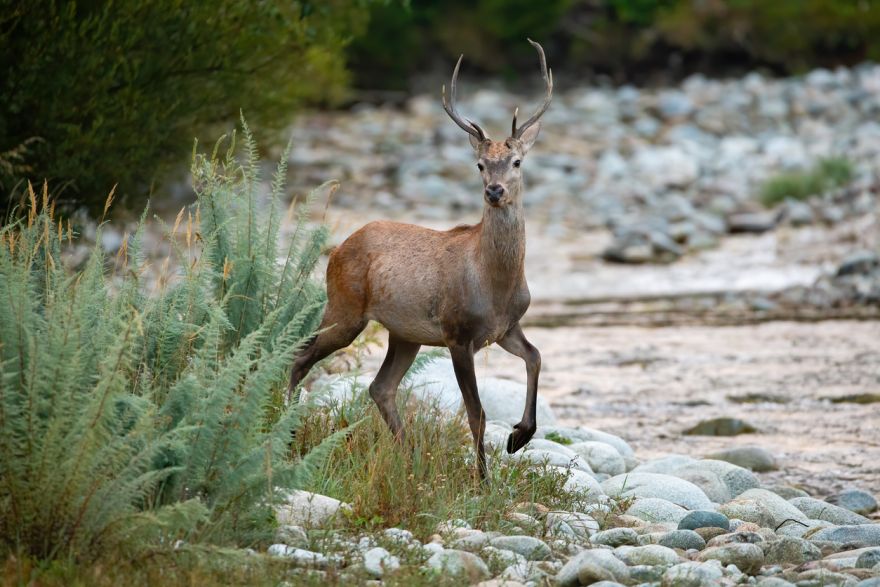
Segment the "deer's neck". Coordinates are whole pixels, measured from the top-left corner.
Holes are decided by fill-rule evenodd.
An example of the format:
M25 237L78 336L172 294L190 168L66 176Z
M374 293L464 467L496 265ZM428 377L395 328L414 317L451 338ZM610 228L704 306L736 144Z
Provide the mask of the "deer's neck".
M484 270L494 284L509 282L513 285L517 284L523 273L525 252L525 231L524 212L521 202L518 197L516 202L506 206L498 208L486 205L483 214L480 238L480 259Z

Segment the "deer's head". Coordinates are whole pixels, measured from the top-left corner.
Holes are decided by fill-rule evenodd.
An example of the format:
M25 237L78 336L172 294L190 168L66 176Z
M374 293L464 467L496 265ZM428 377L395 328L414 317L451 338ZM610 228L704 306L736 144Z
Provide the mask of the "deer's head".
M543 102L534 114L520 126L517 125L518 108L514 113L512 124L511 135L502 141L493 141L478 124L461 116L456 109L456 83L463 56L459 58L454 70L450 86L449 101L443 85L443 106L446 112L458 126L468 133L477 158L477 166L484 184L484 198L488 205L496 207L505 206L519 200L522 183L522 161L536 140L540 130L540 119L551 103L553 86L552 71L548 69L544 52L541 45L529 39L529 43L536 48L539 55L541 70L546 86L546 94Z

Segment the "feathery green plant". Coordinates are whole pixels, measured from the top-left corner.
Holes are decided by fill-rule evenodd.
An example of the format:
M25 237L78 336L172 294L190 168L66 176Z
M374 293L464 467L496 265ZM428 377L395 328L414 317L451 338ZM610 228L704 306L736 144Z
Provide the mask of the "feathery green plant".
M292 354L317 328L324 300L322 287L310 278L327 235L325 228L307 229L302 214L288 249L278 250L282 213L279 203L284 184L286 152L273 181L266 210L260 210L260 181L254 140L244 123L246 161L237 160L234 137L223 159L218 156L221 140L210 155L194 152L192 169L198 199L167 231L178 272L147 293L142 242L146 212L135 234L127 237L115 261L116 278L106 272L110 262L97 245L84 268L73 274L62 265L62 245L75 237L55 216L45 184L40 199L31 187L28 217L0 229L0 549L43 560L67 557L92 561L107 544L132 553L145 548L169 548L177 541L225 546L252 544L268 536L275 524L270 507L282 489L310 484L321 463L347 433L343 429L300 458L289 451L291 432L299 426L302 408L279 403Z

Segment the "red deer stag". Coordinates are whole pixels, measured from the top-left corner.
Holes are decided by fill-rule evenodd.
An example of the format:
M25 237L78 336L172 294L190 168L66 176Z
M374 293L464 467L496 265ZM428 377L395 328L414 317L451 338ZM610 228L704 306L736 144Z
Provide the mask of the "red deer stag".
M391 431L399 441L404 435L395 399L398 386L422 345L448 346L476 448L479 476L486 477L484 444L485 415L479 398L474 368L474 352L497 341L502 348L524 360L527 372L527 392L524 414L507 441L507 451L512 454L524 446L535 434L537 389L541 360L539 352L525 337L519 323L531 300L524 273L525 237L522 162L539 134L539 120L551 103L553 83L542 46L529 40L538 53L547 95L533 116L519 126L514 112L511 135L503 141L492 141L479 125L462 117L456 110L456 84L462 57L458 60L452 76L448 102L444 85L442 105L453 121L469 135L484 185L482 222L473 226L460 226L443 232L408 224L385 221L371 222L354 233L330 254L326 277L328 300L320 331L295 358L288 391L291 395L314 364L331 353L350 344L372 318L390 331L387 355L369 391Z

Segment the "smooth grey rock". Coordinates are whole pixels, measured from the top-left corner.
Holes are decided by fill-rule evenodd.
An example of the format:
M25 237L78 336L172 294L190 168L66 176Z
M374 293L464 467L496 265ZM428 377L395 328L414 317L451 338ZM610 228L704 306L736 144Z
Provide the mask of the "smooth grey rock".
M596 473L603 473L613 476L626 472L626 465L623 458L614 447L606 443L594 441L585 441L570 445L569 448L584 459Z
M767 490L757 488L745 491L735 499L720 506L719 511L731 518L736 518L749 522L755 523L762 527L776 528L786 520L791 519L800 522L805 522L809 519L805 514L780 496Z
M871 569L880 564L880 548L876 549L868 550L859 555L855 564L856 568L860 568Z
M726 515L714 511L696 510L688 513L679 523L678 528L681 530L694 530L698 528L709 527L717 527L726 530L730 530L730 521Z
M728 462L751 471L762 472L776 470L778 466L775 459L771 453L765 449L755 446L738 447L730 448L709 454L706 458Z
M553 467L551 468L565 475L566 479L563 487L566 491L583 493L589 498L595 499L605 495L605 492L599 482L590 474L582 470L564 467Z
M866 546L880 546L880 524L868 524L864 525L847 525L835 526L824 528L809 536L809 540L816 542L821 541L839 542L846 544L862 544Z
M735 543L721 546L705 548L698 556L699 560L703 561L714 560L718 560L725 566L733 564L744 573L752 575L756 574L764 563L764 554L762 549L758 545L747 543Z
M513 536L503 536L491 539L488 544L496 548L509 550L522 555L528 560L546 560L550 558L552 553L550 547L543 541L530 536L520 535Z
M759 579L757 583L757 587L795 587L795 584L780 578L776 577L765 577Z
M876 252L865 250L853 252L845 258L839 266L836 272L836 276L843 276L857 274L867 274L880 266L880 257Z
M553 529L557 524L565 524L572 532L574 536L581 539L590 537L599 531L600 525L593 517L587 514L578 512L550 511L546 516L547 527Z
M629 566L630 580L631 584L659 583L664 573L669 566L667 565L658 566L638 565Z
M662 536L658 543L669 548L674 548L684 550L703 550L706 546L706 541L698 534L695 531L686 529L678 529L667 533Z
M295 525L307 527L323 526L329 524L343 510L350 509L349 505L331 497L300 490L294 490L286 495L284 503L275 507L275 515L280 525Z
M876 498L868 492L857 489L848 489L829 497L827 501L834 504L859 514L868 514L878 510L878 503Z
M786 485L765 485L762 487L788 500L798 497L809 497L808 493L798 488Z
M322 554L282 544L273 544L268 548L267 553L271 556L281 557L289 559L296 565L318 568L326 568L329 564L329 558Z
M455 531L455 538L451 540L448 545L451 549L463 550L471 552L477 552L490 542L490 537L486 532L474 529L459 529Z
M798 497L788 501L810 518L827 521L837 525L847 525L870 524L871 520L847 509L831 504L827 502L809 497Z
M445 574L464 578L472 582L478 582L491 576L490 572L484 561L476 555L465 551L446 549L431 556L426 563L428 567Z
M674 471L682 467L696 462L697 460L690 456L674 454L644 462L633 469L631 473L653 473L670 475Z
M778 526L774 531L781 536L788 536L801 538L812 532L816 528L823 528L835 526L832 523L821 520L808 520L805 522L797 523L793 521L788 521Z
M545 583L550 577L550 573L541 566L547 564L546 562L524 561L509 566L502 571L500 578L503 580L511 580L518 581L529 584Z
M874 577L862 580L855 585L855 587L880 587L880 577Z
M598 549L585 550L571 558L560 570L556 577L556 583L561 587L572 587L580 585L588 585L601 581L614 581L625 584L629 583L629 571L626 565L608 550Z
M386 549L379 547L375 547L364 553L364 567L367 572L374 577L379 578L383 577L387 573L397 571L400 567L400 562L398 558L390 554Z
M280 525L276 532L276 537L279 542L288 545L302 548L308 545L308 537L305 531L302 527L294 525Z
M535 437L544 438L549 434L567 439L573 443L589 441L602 442L613 446L622 457L630 457L634 456L634 451L622 438L602 431L586 427L571 428L556 426L542 425L538 427Z
M648 522L665 523L670 523L677 524L687 515L688 511L680 506L660 498L639 498L627 509L626 514Z
M687 562L672 567L665 572L661 581L661 587L707 587L720 584L723 575L723 571L721 565L718 561L711 561L702 563L694 562Z
M528 462L537 465L545 465L563 468L570 468L580 470L588 474L592 473L589 464L580 457L576 455L572 457L568 457L560 452L543 449L526 449L511 455L504 453L503 458Z
M591 543L615 547L626 545L634 546L638 544L638 534L631 528L622 527L620 528L614 528L595 533L590 539Z
M728 215L727 221L729 232L734 233L748 233L759 234L774 229L778 221L778 214L770 212L748 212Z
M621 546L614 550L614 554L628 565L667 566L677 564L681 561L675 551L670 548L656 544L640 546Z
M765 551L765 559L767 563L778 564L790 564L799 565L809 561L819 560L822 556L820 549L808 541L800 538L784 536L778 537L778 539L771 541Z
M701 421L693 426L683 431L683 434L688 435L723 436L733 436L741 434L752 433L757 431L755 427L744 421L736 418L724 417L719 417Z
M712 507L712 503L701 489L695 485L682 479L668 475L648 473L630 473L610 478L602 483L602 488L608 495L623 497L631 496L661 498L688 509L708 509Z
M707 459L703 459L683 466L673 471L671 475L684 479L700 487L709 499L718 503L724 503L737 496L748 489L759 487L760 483L753 473L746 469L723 461Z
M509 550L496 548L492 546L485 546L481 552L481 558L496 566L504 567L527 562L526 558L520 554Z

